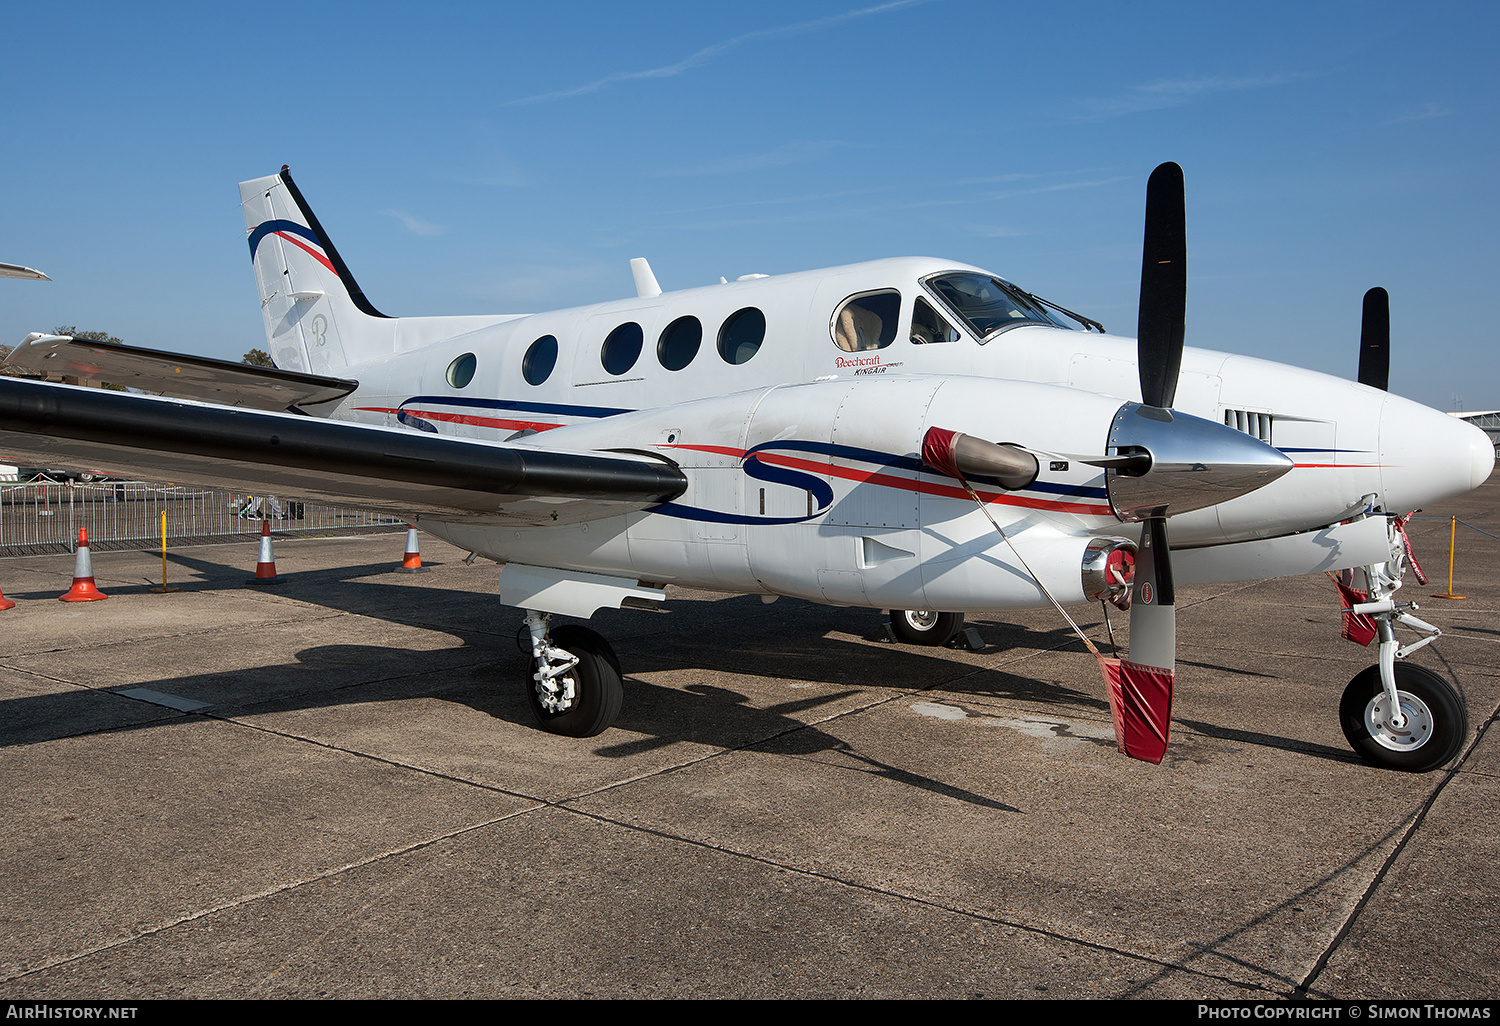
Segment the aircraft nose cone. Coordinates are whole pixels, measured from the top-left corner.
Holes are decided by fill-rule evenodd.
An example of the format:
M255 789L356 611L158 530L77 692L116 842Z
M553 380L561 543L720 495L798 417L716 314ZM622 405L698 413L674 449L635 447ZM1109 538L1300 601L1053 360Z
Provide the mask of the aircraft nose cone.
M1382 413L1379 446L1387 509L1406 511L1468 492L1482 484L1491 474L1495 461L1495 446L1481 429L1460 419L1391 395Z

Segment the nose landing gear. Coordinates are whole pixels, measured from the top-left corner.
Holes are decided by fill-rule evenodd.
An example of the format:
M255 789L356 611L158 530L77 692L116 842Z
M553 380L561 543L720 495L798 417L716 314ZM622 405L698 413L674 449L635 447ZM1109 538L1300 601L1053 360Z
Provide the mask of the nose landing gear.
M1441 767L1456 757L1467 735L1468 723L1466 703L1462 690L1426 668L1402 662L1394 667L1395 688L1399 704L1399 714L1393 709L1381 679L1381 667L1372 665L1355 676L1345 689L1340 705L1340 721L1346 738L1357 753L1371 763L1409 772L1423 772Z
M1444 766L1458 754L1469 732L1467 705L1462 689L1426 668L1400 661L1437 638L1442 631L1413 615L1417 605L1393 601L1401 586L1409 551L1402 527L1405 518L1391 518L1391 561L1359 569L1368 588L1368 601L1351 601L1346 611L1346 637L1364 644L1379 638L1379 662L1356 675L1345 689L1340 704L1340 722L1347 741L1362 758L1377 765L1408 772L1424 772ZM1397 643L1394 628L1398 622L1424 635L1405 647ZM1341 583L1341 591L1357 599L1364 595Z

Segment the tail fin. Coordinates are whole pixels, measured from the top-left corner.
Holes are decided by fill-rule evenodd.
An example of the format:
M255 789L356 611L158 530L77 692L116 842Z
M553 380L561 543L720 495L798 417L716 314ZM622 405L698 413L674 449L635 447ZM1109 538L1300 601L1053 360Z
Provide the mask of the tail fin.
M285 165L277 175L240 183L241 198L271 356L277 368L338 376L350 365L362 363L390 353L394 346L396 321L381 313L368 301L292 180Z

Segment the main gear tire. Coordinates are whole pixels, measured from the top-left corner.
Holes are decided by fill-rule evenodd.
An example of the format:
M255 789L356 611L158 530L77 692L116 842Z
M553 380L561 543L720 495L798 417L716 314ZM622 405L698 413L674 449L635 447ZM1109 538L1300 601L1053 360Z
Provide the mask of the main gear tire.
M623 683L609 647L594 631L569 625L552 632L553 645L577 658L577 664L552 679L551 686L535 678L539 662L533 657L528 662L532 676L528 681L528 694L534 714L541 728L551 733L578 738L595 737L614 723L623 705Z
M892 631L900 641L909 644L936 647L945 645L961 630L964 620L964 613L941 612L926 610L892 610L890 616Z

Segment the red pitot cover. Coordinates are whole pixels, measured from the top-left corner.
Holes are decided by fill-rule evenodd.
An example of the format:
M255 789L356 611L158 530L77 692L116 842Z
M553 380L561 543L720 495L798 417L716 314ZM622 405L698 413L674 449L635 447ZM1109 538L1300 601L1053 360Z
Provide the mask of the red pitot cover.
M1368 601L1367 591L1352 588L1336 580L1334 582L1339 592L1343 608L1342 637L1363 646L1367 646L1377 637L1377 630L1374 622L1368 615L1354 613L1348 608L1356 604Z
M962 479L962 475L954 462L953 443L957 436L957 432L933 426L925 433L922 445L922 459L924 463L953 477Z
M1159 765L1165 753L1169 735L1174 674L1168 671L1099 655L1098 660L1107 685L1118 750L1129 757Z

